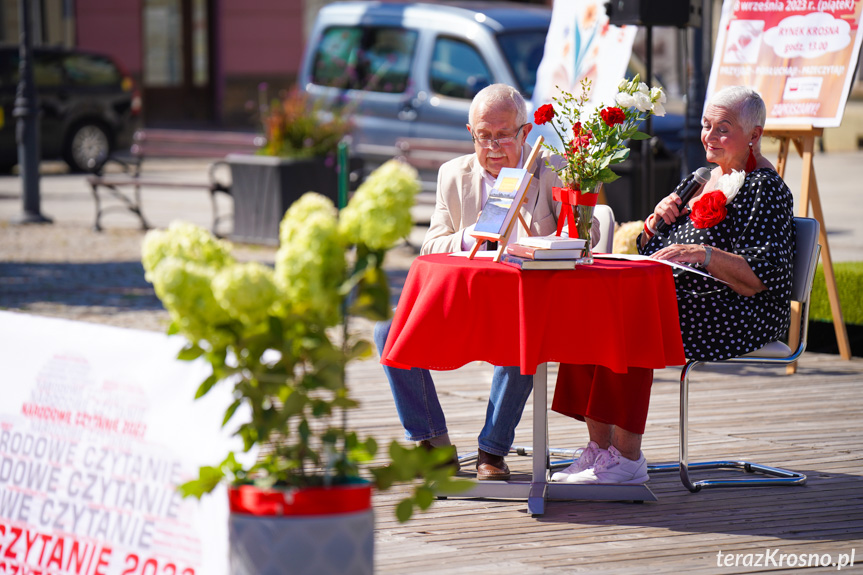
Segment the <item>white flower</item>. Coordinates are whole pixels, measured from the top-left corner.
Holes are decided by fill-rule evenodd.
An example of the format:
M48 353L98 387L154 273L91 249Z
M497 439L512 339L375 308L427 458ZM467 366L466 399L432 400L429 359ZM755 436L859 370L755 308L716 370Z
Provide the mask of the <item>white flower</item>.
M661 117L665 115L666 111L664 107L661 102L657 101L652 104L652 111L655 116Z
M652 109L653 104L650 100L649 95L639 91L632 95L635 101L634 104L637 109L641 112L646 112Z
M618 86L618 91L621 92L628 90L629 86L629 81L624 78L620 82Z
M629 108L635 106L636 102L633 96L629 94L624 92L619 92L615 98L615 102L622 108Z
M652 102L656 103L657 101L664 104L667 100L666 96L662 89L658 87L653 87L650 91L650 98Z
M731 174L726 174L717 179L716 188L724 193L726 197L726 205L731 203L743 184L745 179L745 172L743 171L732 170Z
M640 82L638 85L638 92L649 96L650 94L650 89L645 82Z

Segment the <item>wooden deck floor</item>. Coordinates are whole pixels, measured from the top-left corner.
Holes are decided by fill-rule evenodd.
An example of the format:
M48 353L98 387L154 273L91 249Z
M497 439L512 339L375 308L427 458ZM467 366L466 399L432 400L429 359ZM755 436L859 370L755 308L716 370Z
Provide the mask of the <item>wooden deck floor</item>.
M757 558L740 556L738 566L718 566L718 554L769 554L778 563L781 554L829 555L834 562L843 554L856 553L854 569L863 571L863 360L842 361L835 355L805 354L797 375L784 376L784 370L747 367L702 368L694 373L690 401L690 460L745 459L801 471L809 478L806 486L721 489L691 494L681 485L676 473L654 474L648 484L660 500L643 504L612 502L549 502L544 516L532 517L523 501L442 499L404 525L395 521L393 507L404 487L376 495L376 572L397 574L502 572L523 574L544 572L691 573L796 572L785 558L782 568L768 561L766 567L746 566ZM462 451L473 451L483 419L492 369L487 364L475 363L455 371L437 373L435 379L447 417L451 437ZM351 386L363 405L352 417L352 424L382 441L403 437L386 381L377 361L355 363L350 372ZM676 462L678 439L678 368L657 371L643 449L650 463ZM549 425L551 446L575 448L587 443L585 425L550 412ZM531 400L516 435L516 444L531 444ZM529 458L512 456L507 459L514 471L529 473ZM549 365L549 399L552 394L556 365ZM837 568L829 565L806 572L835 572Z

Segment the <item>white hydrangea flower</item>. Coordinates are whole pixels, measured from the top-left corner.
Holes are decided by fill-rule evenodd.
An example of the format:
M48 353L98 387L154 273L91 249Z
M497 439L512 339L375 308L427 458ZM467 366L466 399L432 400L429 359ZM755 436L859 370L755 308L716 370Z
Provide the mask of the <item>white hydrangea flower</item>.
M256 262L248 262L227 267L216 274L212 282L212 289L215 299L224 310L233 317L248 325L255 325L265 320L270 309L279 297L279 292L275 282L273 270L267 266Z
M635 100L633 96L629 94L624 92L619 92L615 98L615 102L622 108L630 108L636 105Z
M230 253L232 246L229 242L217 239L206 229L188 222L173 221L167 230L152 230L147 233L142 243L142 263L145 270L145 277L149 282L153 272L162 260L168 257L175 257L185 261L193 261L203 264L212 265L216 270L233 264L234 260Z
M732 170L731 174L726 174L720 177L716 184L716 188L724 193L726 197L726 205L731 203L743 184L745 179L745 172L743 171Z
M280 246L276 254L274 278L277 286L285 296L285 303L297 313L312 312L332 326L339 321L341 297L338 290L344 280L345 268L345 246L339 233L335 207L330 199L313 192L307 192L288 209L280 225Z
M390 160L375 170L358 189L345 209L340 213L339 228L347 243L363 243L371 249L387 249L409 234L414 222L409 209L414 205L416 194L421 190L416 170L405 163L395 160Z

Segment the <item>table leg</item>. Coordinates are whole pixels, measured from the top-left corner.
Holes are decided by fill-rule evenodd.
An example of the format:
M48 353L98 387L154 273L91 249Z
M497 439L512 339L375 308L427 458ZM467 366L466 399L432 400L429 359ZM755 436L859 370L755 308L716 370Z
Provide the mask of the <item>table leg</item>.
M537 367L533 380L533 443L532 466L532 477L528 500L528 511L534 515L540 515L544 513L547 493L549 458L548 447L547 400L547 364L543 363Z

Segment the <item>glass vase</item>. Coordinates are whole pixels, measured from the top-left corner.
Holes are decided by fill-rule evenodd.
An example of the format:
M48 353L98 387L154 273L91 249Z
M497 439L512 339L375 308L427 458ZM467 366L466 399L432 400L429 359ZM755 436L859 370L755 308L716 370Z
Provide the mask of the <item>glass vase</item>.
M598 183L592 191L588 192L576 191L576 214L577 219L576 226L578 237L586 240L586 245L583 251L582 257L577 260L577 264L593 264L591 232L593 216L597 199L603 183Z

